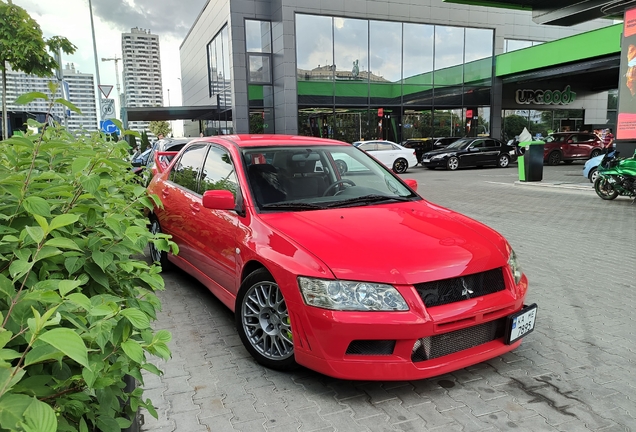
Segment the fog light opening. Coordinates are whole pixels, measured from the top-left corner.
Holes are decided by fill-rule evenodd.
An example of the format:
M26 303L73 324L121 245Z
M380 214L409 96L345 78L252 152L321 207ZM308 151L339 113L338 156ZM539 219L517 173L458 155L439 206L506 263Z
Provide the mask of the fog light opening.
M427 360L430 358L432 345L432 340L429 336L425 338L422 338L416 341L412 349L412 361L416 362L419 361Z

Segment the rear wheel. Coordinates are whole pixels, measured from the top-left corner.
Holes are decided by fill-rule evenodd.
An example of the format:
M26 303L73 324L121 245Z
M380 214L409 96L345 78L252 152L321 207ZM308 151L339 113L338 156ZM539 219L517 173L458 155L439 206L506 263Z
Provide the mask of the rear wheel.
M459 159L455 156L451 156L447 161L447 169L450 170L457 170L459 166Z
M266 269L258 269L252 273L244 280L238 293L235 311L235 317L238 333L245 347L257 362L272 369L281 370L290 370L298 366L295 361L290 316L281 289Z
M591 158L593 158L599 156L601 154L601 150L597 149L595 149L591 152L590 157Z
M158 250L153 242L149 242L149 247L151 259L155 262L159 263L164 271L172 270L174 268L174 264L171 263L168 258L167 252ZM150 219L150 232L153 234L161 234L162 232L161 227L158 220L154 215Z
M553 151L555 152L550 153L548 157L548 164L553 166L558 165L561 161L562 158L560 153L557 151Z
M505 168L509 166L510 162L510 157L507 155L503 154L499 156L498 161L498 167L503 168Z
M405 159L401 158L399 158L394 162L393 167L393 171L396 173L401 174L407 171L408 167L408 163Z
M594 188L596 192L599 197L605 200L611 200L615 199L618 195L618 193L613 187L610 183L607 178L599 176L596 180L594 184Z

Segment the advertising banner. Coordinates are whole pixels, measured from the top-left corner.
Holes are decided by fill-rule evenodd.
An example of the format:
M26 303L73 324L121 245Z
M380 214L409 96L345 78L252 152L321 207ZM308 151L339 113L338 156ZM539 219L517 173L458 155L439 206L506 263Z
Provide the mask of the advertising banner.
M616 138L620 140L632 139L636 139L636 7L625 11L623 34L621 44L620 77L618 96L618 113Z

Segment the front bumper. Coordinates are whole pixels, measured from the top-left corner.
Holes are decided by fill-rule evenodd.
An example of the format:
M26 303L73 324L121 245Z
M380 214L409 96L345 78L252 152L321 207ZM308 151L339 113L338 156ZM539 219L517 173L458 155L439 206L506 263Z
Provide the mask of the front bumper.
M363 380L410 380L426 378L443 374L487 360L515 349L520 345L521 340L507 346L502 335L474 346L427 360L414 359L414 346L418 340L448 335L498 321L505 321L505 317L522 309L528 279L524 276L521 283L523 287L515 292L506 291L436 307L425 309L415 291L406 300L410 308L407 312L338 312L311 307L301 304L290 306L296 361L300 364L326 375L342 379ZM383 351L362 353L350 348L360 342L371 341L390 349ZM403 294L408 290L400 289Z
M436 159L434 160L432 159L427 162L424 162L424 158L421 163L423 167L446 167L447 161L446 157L445 159Z

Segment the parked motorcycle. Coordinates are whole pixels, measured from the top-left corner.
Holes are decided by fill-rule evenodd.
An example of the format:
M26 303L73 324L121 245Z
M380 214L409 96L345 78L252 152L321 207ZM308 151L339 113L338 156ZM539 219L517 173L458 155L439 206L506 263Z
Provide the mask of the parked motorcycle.
M636 152L632 158L619 158L617 150L606 154L599 166L597 171L599 175L594 184L594 188L598 196L605 200L613 200L619 195L623 196L636 197Z

